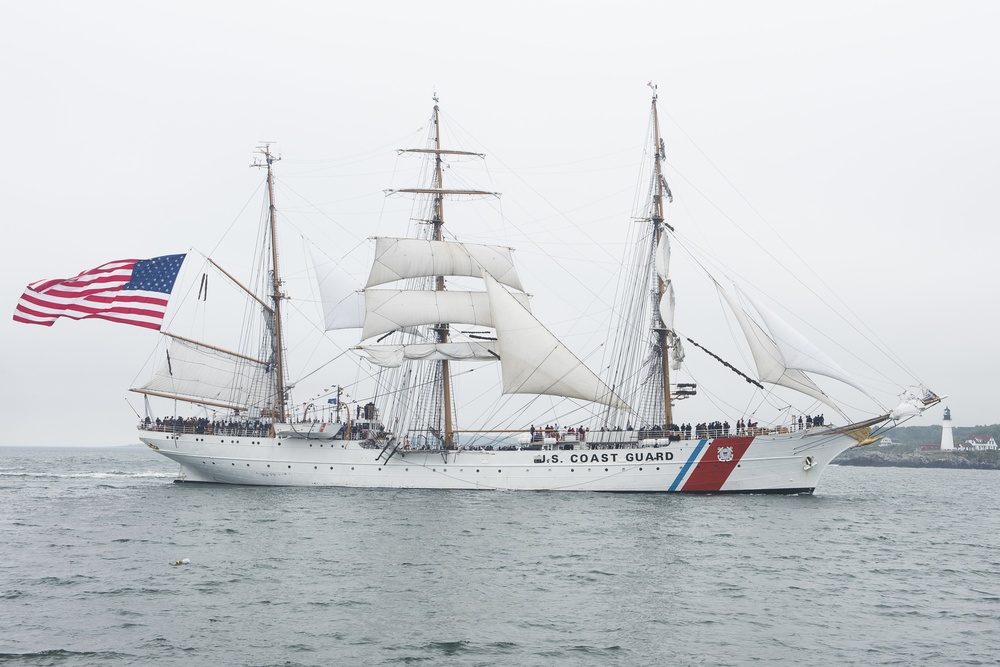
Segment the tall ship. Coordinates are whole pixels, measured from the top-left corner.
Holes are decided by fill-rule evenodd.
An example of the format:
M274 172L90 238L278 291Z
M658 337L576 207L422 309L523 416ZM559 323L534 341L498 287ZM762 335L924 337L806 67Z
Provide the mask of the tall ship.
M674 327L675 287L670 271L671 241L675 231L664 213L673 199L664 172L666 154L653 87L642 202L634 216L631 265L623 267L602 374L596 373L534 315L510 247L457 241L446 219L452 201L495 197L497 193L445 182L452 163L485 157L442 144L440 108L435 97L426 146L399 151L424 162L422 186L390 191L390 195L414 197L417 223L412 237L376 237L373 260L364 286L341 285L336 276L321 279L327 328L359 331L355 353L374 370L372 398L352 406L336 401L332 413L292 413L282 310L287 297L279 270L278 217L274 196L274 156L266 145L259 150L268 192L255 284L247 286L226 273L251 302L255 321L241 320L244 349L234 350L165 332L169 343L162 368L134 391L146 396L146 416L139 421L139 440L180 465L178 481L229 484L388 488L713 493L812 493L830 462L845 450L879 441L882 429L918 414L941 400L929 390L903 394L898 407L855 421L813 379L817 374L865 391L847 372L764 304L736 284L713 278L717 291L746 340L754 368L741 370L708 349L707 357L733 370L733 382L756 387L779 386L806 395L808 405L829 407L836 418L789 415L763 425L742 415L691 425L678 412L683 400L699 392L696 384L672 379L686 364L684 342L702 347ZM575 407L563 422L512 424L508 417L492 427L464 427L456 402L455 374L482 364L499 364L497 395L527 395L587 407L586 422ZM151 407L158 398L191 405L194 416L162 418Z

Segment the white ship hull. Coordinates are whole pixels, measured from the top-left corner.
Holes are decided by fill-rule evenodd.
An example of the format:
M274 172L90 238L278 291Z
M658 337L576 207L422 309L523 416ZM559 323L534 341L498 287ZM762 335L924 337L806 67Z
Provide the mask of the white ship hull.
M357 441L207 435L140 430L141 441L182 466L178 481L252 485L381 488L713 493L811 493L832 458L859 442L838 429L817 428L791 433L676 441L662 447L590 448L585 444L574 450L441 450L397 451L390 456L380 448L365 448Z

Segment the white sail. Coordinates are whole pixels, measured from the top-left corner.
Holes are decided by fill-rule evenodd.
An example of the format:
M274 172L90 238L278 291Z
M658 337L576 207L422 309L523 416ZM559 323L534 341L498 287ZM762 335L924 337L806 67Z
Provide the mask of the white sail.
M271 381L270 367L266 364L184 340L171 339L167 361L141 389L224 403L244 409L269 403L267 394Z
M477 342L449 342L445 343L424 343L401 345L377 345L363 346L359 348L371 363L384 367L398 367L407 359L413 360L484 361L497 361L498 357L495 351L496 343L489 344Z
M323 307L325 329L328 331L363 327L365 312L365 302L360 282L350 277L334 262L320 255L311 247L311 254Z
M807 376L800 370L788 368L783 361L782 356L774 340L748 314L732 295L716 282L717 289L729 306L741 328L750 348L757 370L758 379L763 382L786 387L817 399L834 409L842 416L847 417L838 405Z
M662 281L666 282L669 280L670 246L668 236L665 231L661 231L654 257L655 269L657 274Z
M606 384L574 355L529 312L515 295L510 293L488 274L484 274L490 304L497 333L504 394L539 394L573 398L601 403L617 409L632 411Z
M456 291L417 291L370 289L365 292L367 312L362 333L362 340L388 333L406 327L443 323L459 323L493 327L494 321L491 315L489 300L486 292ZM511 297L527 310L528 297L524 293Z
M375 259L366 286L370 287L404 279L431 276L469 276L479 278L485 269L499 281L523 293L520 279L514 267L511 250L505 247L408 238L378 237L376 241Z
M659 301L659 310L660 316L665 328L669 331L673 331L674 327L674 316L676 304L674 291L672 281L665 281L665 290Z
M870 398L868 391L826 354L776 314L748 294L743 294L760 315L771 334L785 366L791 369L815 373L838 380L856 388Z

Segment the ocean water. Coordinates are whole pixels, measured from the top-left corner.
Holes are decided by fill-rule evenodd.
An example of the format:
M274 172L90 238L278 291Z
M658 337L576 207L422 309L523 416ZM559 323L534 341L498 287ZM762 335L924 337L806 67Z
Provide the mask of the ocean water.
M997 665L1000 657L1000 471L831 467L814 496L695 496L262 488L172 484L175 465L143 448L0 448L0 664L25 665L728 665Z

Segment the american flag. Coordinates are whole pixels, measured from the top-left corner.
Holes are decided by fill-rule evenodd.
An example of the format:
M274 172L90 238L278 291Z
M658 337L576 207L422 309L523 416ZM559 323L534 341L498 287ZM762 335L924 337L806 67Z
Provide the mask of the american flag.
M159 330L166 310L167 302L186 254L176 254L141 260L132 259L113 261L68 279L41 280L29 285L19 300L13 319L19 322L50 326L60 317L79 319L96 318Z

